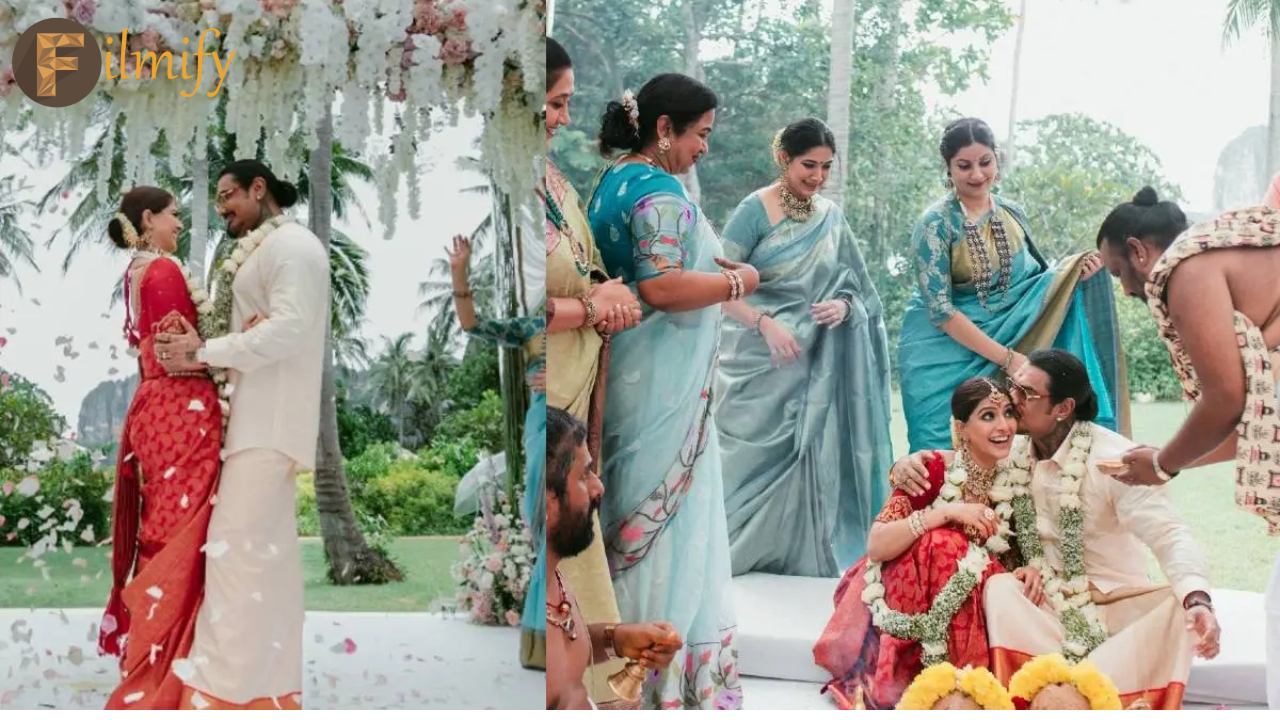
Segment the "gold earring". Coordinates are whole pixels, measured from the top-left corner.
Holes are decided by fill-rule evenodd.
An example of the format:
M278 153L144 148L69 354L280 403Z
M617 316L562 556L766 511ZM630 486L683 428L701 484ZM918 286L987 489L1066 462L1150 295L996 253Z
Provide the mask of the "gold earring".
M659 151L665 153L671 149L671 143L669 139L665 137L662 137L658 144Z
M948 176L945 181L944 186L948 191L954 189L954 183L952 177Z

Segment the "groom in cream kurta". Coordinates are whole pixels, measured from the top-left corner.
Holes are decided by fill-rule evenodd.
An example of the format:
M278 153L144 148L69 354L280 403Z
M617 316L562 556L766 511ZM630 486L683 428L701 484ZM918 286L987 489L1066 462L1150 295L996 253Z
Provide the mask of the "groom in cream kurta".
M258 321L249 330L207 340L194 357L202 364L229 369L232 385L231 414L223 452L224 463L206 546L206 588L188 664L179 675L189 689L186 699L192 708L300 709L302 689L303 578L295 515L296 473L314 469L318 437L322 365L330 295L329 264L321 241L304 226L286 219L249 255L235 276L231 328L242 328L250 320ZM250 193L271 186L259 178L246 190ZM180 351L183 337L178 335L173 348ZM272 213L279 208L267 192ZM224 175L220 188L233 177Z
M1036 351L1013 377L1014 397L1020 413L1020 430L1031 437L1032 469L1030 488L1036 511L1036 528L1048 567L1063 572L1063 534L1058 522L1063 471L1072 447L1070 437L1075 428L1090 432L1091 444L1079 493L1084 522L1082 530L1083 559L1093 601L1106 625L1109 639L1091 652L1088 659L1115 682L1125 706L1143 699L1155 709L1180 709L1193 657L1198 652L1211 657L1217 653L1218 628L1211 603L1208 558L1173 505L1165 488L1130 487L1101 472L1096 463L1118 459L1135 446L1129 439L1091 422L1097 406L1083 363L1063 350ZM983 594L993 673L1006 684L1018 668L1030 657L1061 652L1063 626L1048 601L1033 606L1021 582L1009 573L991 577ZM1148 578L1146 548L1152 552L1168 582L1154 583ZM1077 386L1080 399L1064 396L1063 388Z

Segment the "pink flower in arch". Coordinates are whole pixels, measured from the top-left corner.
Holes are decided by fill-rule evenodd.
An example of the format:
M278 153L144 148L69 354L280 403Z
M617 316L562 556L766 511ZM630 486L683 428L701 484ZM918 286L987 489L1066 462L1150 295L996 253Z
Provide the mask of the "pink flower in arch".
M710 662L712 655L712 650L705 650L701 655L699 659L699 664L702 665L708 664Z

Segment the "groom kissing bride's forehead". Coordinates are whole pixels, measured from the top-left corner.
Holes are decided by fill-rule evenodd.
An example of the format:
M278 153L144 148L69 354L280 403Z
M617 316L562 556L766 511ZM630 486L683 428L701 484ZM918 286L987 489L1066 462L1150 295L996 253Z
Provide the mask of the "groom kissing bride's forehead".
M298 191L294 185L277 179L273 172L264 164L256 160L239 160L225 167L216 186L216 209L226 224L228 233L233 237L241 238L271 218L280 215L283 208L292 207L298 201Z

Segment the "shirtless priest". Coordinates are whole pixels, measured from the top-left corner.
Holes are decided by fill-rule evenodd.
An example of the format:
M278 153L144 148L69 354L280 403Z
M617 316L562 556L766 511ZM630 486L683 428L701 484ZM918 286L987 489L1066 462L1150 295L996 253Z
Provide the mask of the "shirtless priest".
M590 469L586 427L563 409L547 407L546 512L547 571L549 575L547 593L547 664L546 697L547 709L566 710L595 709L582 682L588 666L615 656L637 661L642 668L665 669L683 644L676 630L667 623L613 624L585 625L575 599L558 571L559 560L575 556L590 546L594 532L591 519L603 493L603 487L598 477Z
M1104 221L1096 238L1106 267L1121 283L1127 295L1147 302L1169 350L1186 397L1196 402L1180 428L1162 448L1136 448L1122 458L1127 467L1118 480L1140 487L1162 485L1187 468L1234 460L1236 504L1266 520L1270 535L1280 535L1280 387L1280 288L1275 280L1280 272L1280 212L1272 207L1243 208L1192 226L1176 203L1160 201L1155 191L1146 186L1129 202L1116 207ZM1280 560L1277 556L1265 596L1266 682L1269 709L1280 710Z

